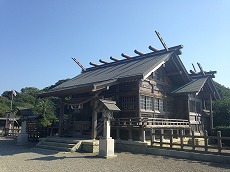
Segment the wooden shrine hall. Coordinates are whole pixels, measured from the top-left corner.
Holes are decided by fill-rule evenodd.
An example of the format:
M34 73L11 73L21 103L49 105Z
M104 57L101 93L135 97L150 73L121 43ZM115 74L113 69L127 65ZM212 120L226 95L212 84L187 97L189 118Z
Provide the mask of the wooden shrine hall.
M121 111L114 113L112 125L112 137L126 139L132 135L132 138L137 140L143 137L143 133L149 129L183 129L189 132L193 130L200 134L205 130L210 131L213 127L212 101L220 99L220 96L215 86L213 79L217 71L204 71L198 62L199 72L194 66L190 73L187 71L180 58L182 45L174 46L168 48L158 31L156 33L164 48L158 49L152 46L148 46L151 52L145 53L138 50L134 50L136 56L132 56L122 53L123 59L112 57L110 62L100 59L100 64L89 62L93 66L85 69L74 57L73 59L82 69L81 73L75 77L39 95L41 97L45 97L54 96L60 98L59 131L59 136L89 136L93 139L100 137L103 129L103 124L102 115L96 111L99 99L115 101Z

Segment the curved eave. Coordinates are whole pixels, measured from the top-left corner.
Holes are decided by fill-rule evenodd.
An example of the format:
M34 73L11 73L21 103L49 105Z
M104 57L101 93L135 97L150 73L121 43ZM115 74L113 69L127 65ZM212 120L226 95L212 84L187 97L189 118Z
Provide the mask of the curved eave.
M73 87L67 87L60 89L54 89L47 92L42 93L38 95L38 96L42 98L47 97L53 96L56 97L62 97L67 96L72 94L76 94L88 92L93 92L101 90L106 88L112 85L113 85L117 84L117 80L109 80L107 81L95 83L91 83L83 85L81 85Z
M51 90L47 92L45 92L38 94L38 97L42 98L54 96L55 97L62 97L73 94L82 93L90 91L92 91L94 88L93 84L91 84L86 86L84 85L75 87L65 88L66 89Z

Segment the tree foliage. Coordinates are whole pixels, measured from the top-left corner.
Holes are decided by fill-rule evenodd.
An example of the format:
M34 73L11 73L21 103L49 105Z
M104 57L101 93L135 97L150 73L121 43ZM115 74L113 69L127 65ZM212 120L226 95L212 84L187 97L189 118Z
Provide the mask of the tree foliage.
M43 88L45 89L39 90L38 88L32 87L28 87L22 88L20 92L17 92L17 96L13 96L13 110L17 109L18 108L30 108L32 109L34 114L40 115L43 117L40 124L43 126L48 126L52 124L52 122L57 120L58 109L58 99L53 97L45 98L42 99L38 97L38 94L42 92L47 91L52 88L62 83L67 80L61 80L49 87ZM12 91L5 91L0 97L0 116L5 117L6 113L10 111L11 109Z
M214 117L214 125L217 126L230 126L230 89L223 86L217 83L215 83L218 91L219 92L221 96L221 100L216 101L213 105Z
M0 117L4 117L5 114L10 111L10 100L8 98L1 96L0 97Z

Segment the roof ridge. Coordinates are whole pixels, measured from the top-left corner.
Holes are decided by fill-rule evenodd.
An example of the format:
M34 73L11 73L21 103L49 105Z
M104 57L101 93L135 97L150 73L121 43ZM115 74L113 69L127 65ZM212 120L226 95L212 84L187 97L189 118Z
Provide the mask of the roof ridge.
M153 52L151 52L144 54L135 56L131 58L122 59L118 61L111 62L102 64L100 65L87 68L86 69L85 71L82 71L83 73L89 71L95 70L97 69L106 67L115 65L131 61L139 60L141 58L148 58L150 56L155 56L163 54L172 53L170 52L181 50L179 49L183 48L183 45L179 45L177 46L171 47L167 50L164 49ZM177 52L177 54L181 54L181 52Z

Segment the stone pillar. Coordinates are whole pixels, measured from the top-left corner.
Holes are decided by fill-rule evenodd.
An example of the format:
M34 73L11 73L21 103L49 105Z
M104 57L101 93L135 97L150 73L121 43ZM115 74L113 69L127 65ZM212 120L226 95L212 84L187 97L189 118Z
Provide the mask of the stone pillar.
M23 121L22 123L21 130L21 134L20 132L17 138L17 145L26 145L28 142L28 134L26 132L26 121Z
M105 118L104 121L104 126L103 137L104 139L108 139L111 138L110 135L110 119L109 118Z
M145 131L143 126L141 129L141 142L146 142Z
M114 154L114 138L113 140L110 136L110 121L112 116L113 115L108 112L104 112L103 114L104 120L104 127L103 138L99 140L99 156L101 157L108 158L112 158L117 156L115 155Z
M132 141L132 129L130 125L128 128L128 133L129 137L128 140L131 141Z

